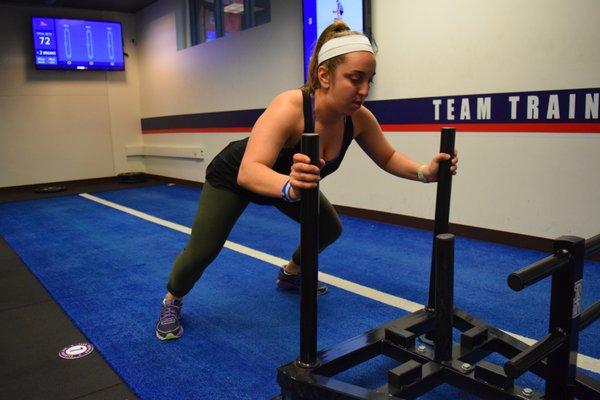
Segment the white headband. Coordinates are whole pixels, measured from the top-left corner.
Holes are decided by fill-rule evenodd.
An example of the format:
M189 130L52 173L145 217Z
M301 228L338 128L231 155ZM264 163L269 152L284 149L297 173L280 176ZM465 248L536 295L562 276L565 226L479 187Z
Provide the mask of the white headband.
M337 56L348 53L358 51L366 51L373 54L374 52L369 40L366 36L357 34L347 35L335 38L332 39L323 44L318 54L318 65L325 61Z

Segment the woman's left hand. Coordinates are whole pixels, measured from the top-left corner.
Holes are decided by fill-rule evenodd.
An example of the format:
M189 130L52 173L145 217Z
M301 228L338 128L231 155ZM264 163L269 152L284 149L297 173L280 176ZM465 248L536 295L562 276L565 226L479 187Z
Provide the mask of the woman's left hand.
M423 171L426 178L428 182L433 182L437 181L439 169L440 162L445 161L451 159L450 170L453 175L456 175L457 171L458 158L458 154L456 150L454 152L454 157L451 158L449 154L445 153L440 153L436 155Z

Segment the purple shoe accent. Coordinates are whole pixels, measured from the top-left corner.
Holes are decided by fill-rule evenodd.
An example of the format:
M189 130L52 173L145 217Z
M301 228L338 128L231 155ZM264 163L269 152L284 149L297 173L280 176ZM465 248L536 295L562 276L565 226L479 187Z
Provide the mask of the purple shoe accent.
M171 302L167 302L163 299L163 304L158 322L156 326L156 335L159 339L164 340L176 339L182 336L183 332L183 328L180 323L182 316L182 302L179 300L175 300Z
M301 274L289 275L285 273L283 268L280 268L277 278L276 282L278 287L283 290L290 291L295 291L299 292L301 283ZM326 293L328 289L325 285L318 283L317 294L321 295Z

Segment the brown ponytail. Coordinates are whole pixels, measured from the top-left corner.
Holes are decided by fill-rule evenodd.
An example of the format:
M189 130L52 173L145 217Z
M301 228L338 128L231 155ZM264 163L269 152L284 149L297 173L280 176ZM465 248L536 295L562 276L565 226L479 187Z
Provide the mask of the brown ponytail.
M356 31L351 31L347 24L340 19L333 22L333 23L323 30L316 43L310 59L308 70L308 77L307 82L303 85L302 89L314 93L320 86L320 84L317 73L318 67L318 55L322 45L331 39L343 36L357 34L363 34ZM336 67L344 61L344 54L325 61L321 64L331 72L334 71Z

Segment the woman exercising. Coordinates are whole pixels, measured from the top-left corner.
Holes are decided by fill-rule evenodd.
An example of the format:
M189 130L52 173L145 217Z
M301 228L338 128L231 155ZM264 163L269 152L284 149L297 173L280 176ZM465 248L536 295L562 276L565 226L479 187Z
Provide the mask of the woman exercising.
M216 156L208 166L197 213L188 244L177 257L173 265L156 330L157 337L162 340L180 338L183 332L180 321L183 298L199 279L206 268L219 253L236 221L249 202L273 205L288 216L299 222L301 209L298 202L302 189L315 188L320 180L338 168L351 142L355 140L368 156L382 169L396 176L424 182L436 182L440 161L451 159L451 171L455 175L458 159L447 154L439 153L427 164L421 164L394 150L383 134L378 122L372 113L362 105L369 92L376 66L373 49L367 37L351 29L339 19L324 30L317 41L309 66L308 82L300 89L285 91L277 96L255 123L249 138L231 143ZM319 192L319 252L335 241L341 233L341 224L337 213L323 194ZM288 263L279 270L276 283L283 290L299 290L301 265L300 251L298 247ZM303 132L318 132L320 137L320 168L311 164L308 157L300 153L300 140ZM320 284L318 291L322 295L328 289Z

